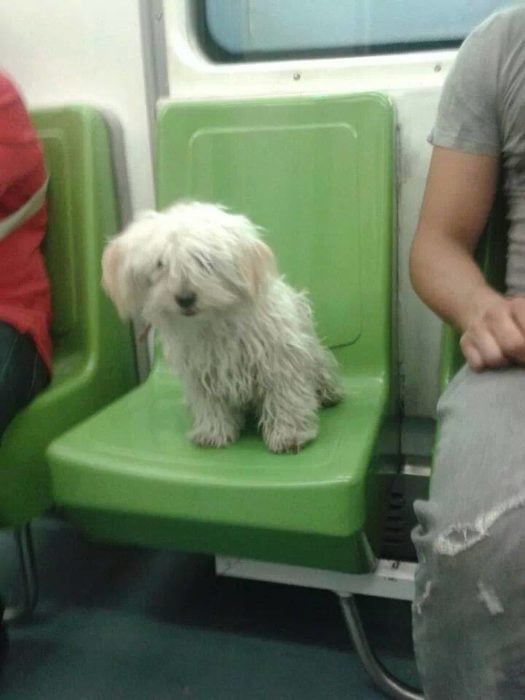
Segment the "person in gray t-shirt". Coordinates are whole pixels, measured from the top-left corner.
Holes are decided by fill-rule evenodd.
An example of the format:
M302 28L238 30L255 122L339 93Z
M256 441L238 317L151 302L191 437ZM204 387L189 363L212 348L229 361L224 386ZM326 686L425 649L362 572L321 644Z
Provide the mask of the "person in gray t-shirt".
M525 698L525 5L494 14L470 35L461 48L443 89L436 123L429 140L434 146L421 213L411 252L411 275L415 290L431 309L461 332L460 347L468 363L449 384L438 405L440 432L428 502L415 503L419 524L413 535L419 558L413 616L416 655L426 695L430 700L495 699ZM509 208L509 251L507 267L507 294L503 296L488 286L472 255L488 218L501 178Z

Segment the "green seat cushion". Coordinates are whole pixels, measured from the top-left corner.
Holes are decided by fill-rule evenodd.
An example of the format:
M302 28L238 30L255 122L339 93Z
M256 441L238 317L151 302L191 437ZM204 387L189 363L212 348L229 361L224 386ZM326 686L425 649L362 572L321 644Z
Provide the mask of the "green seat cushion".
M177 380L161 362L143 385L52 444L49 455L52 466L55 500L70 509L71 516L98 537L185 548L202 551L240 554L240 549L247 556L349 570L366 567L368 554L356 534L365 529L367 513L367 492L373 490L372 480L380 474L367 474L383 415L386 385L345 377L349 398L337 407L322 410L320 437L297 455L272 455L255 431L244 434L238 443L224 449L207 449L193 446L186 437L190 423Z

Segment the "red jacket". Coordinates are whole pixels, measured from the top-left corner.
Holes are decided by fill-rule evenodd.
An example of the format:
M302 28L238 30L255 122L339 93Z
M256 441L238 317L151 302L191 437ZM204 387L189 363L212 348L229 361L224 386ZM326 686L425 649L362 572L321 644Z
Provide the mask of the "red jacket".
M42 358L49 369L51 368L51 343L49 330L51 315L51 308L49 284L40 247L44 238L47 219L46 204L35 215L0 241L0 320L31 336ZM39 189L45 180L46 174L41 145L16 88L4 74L0 73L0 220L17 210Z

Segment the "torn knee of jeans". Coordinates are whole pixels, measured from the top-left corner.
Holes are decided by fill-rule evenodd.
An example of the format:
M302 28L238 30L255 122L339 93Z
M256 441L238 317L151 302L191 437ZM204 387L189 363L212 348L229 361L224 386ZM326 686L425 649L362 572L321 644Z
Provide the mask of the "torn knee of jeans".
M525 494L520 494L512 498L508 499L501 504L488 511L486 514L482 514L477 517L474 523L470 524L459 524L451 525L436 538L434 544L434 549L436 553L448 556L453 556L468 549L488 537L490 528L504 515L518 508L525 506Z
M432 582L429 580L427 580L425 587L421 596L413 601L413 611L417 614L421 614L423 606L430 596L432 588Z
M477 585L478 593L478 600L485 605L490 615L494 616L503 613L504 609L496 592L492 587L480 580Z
M452 556L462 551L467 549L483 539L487 536L486 531L482 530L477 523L470 525L455 525L451 526L435 539L434 548L437 553L445 555Z

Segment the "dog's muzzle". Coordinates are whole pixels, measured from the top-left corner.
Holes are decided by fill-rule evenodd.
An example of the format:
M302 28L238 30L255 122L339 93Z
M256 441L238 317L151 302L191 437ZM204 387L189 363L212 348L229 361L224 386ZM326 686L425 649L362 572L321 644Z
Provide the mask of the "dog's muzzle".
M175 298L176 302L181 309L183 313L187 315L191 315L195 312L194 307L197 297L195 293L190 293L182 295L176 295Z

